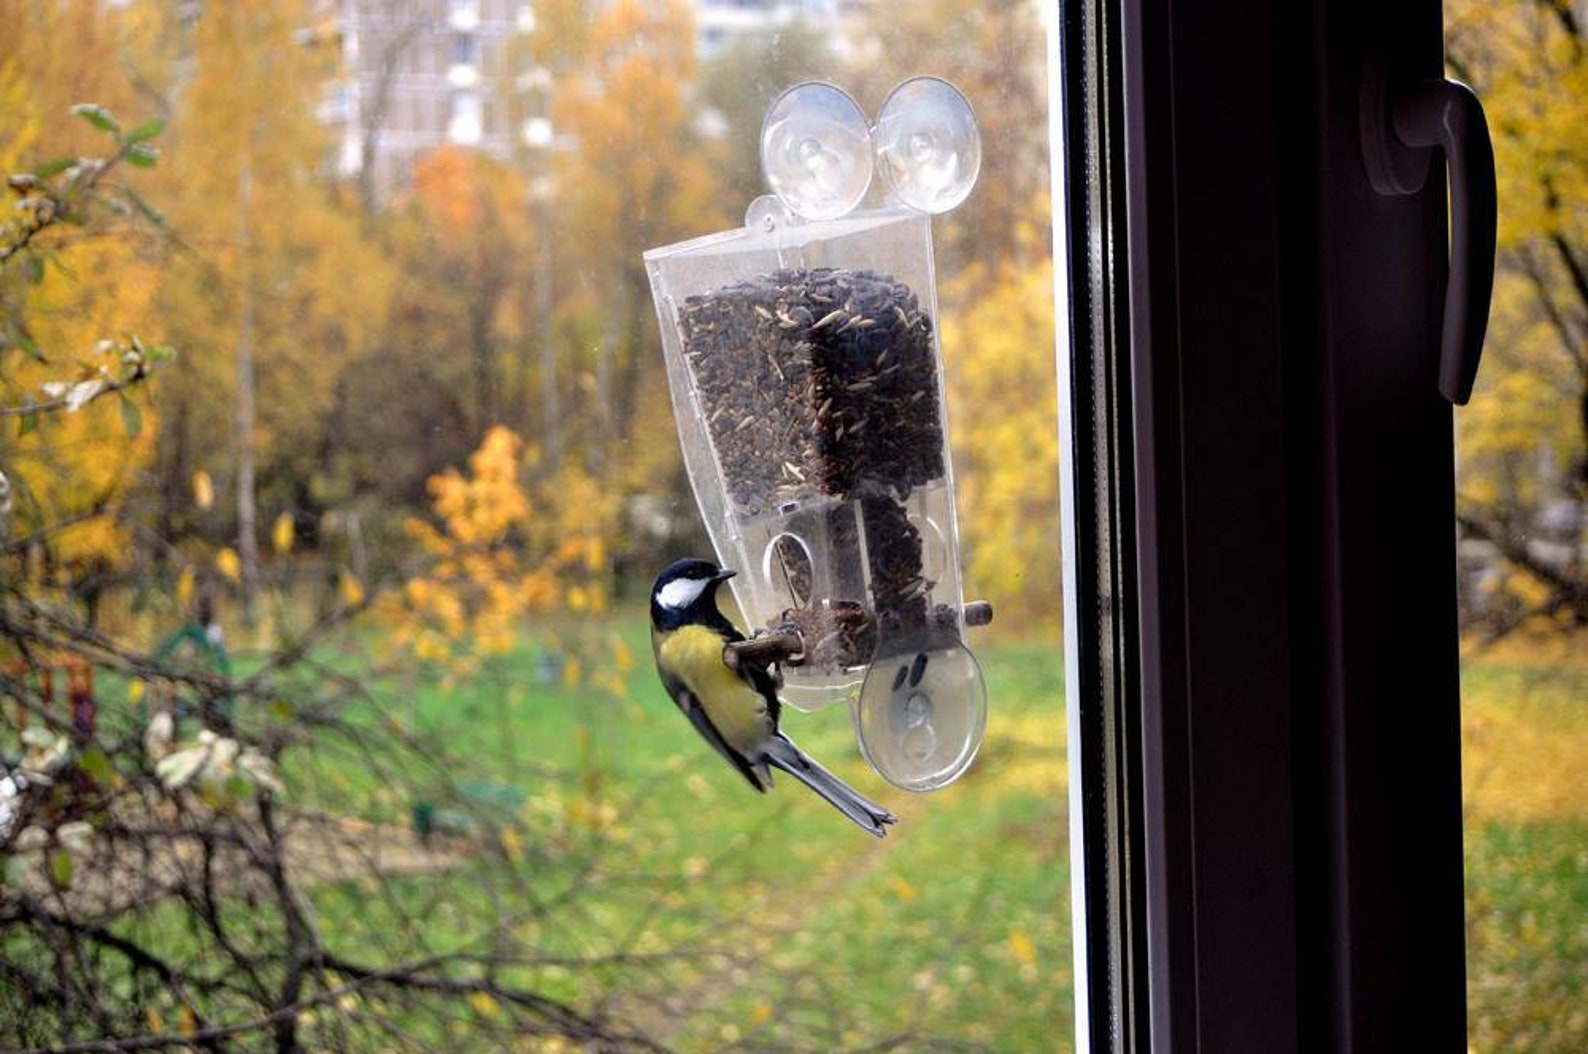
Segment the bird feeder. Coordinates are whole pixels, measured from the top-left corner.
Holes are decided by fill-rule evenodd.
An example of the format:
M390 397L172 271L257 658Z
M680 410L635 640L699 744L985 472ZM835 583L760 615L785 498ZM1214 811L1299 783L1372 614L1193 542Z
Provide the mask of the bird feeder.
M862 754L890 783L918 791L944 786L968 767L984 735L988 697L979 666L965 643L965 627L990 620L990 606L964 603L960 579L953 482L948 449L930 217L958 205L972 189L980 164L979 137L970 107L955 88L936 78L914 78L894 88L873 127L849 95L826 83L800 84L775 100L762 127L761 160L773 193L750 204L744 227L645 252L685 464L720 563L739 571L730 586L755 639L730 648L729 663L780 664L787 703L807 711L843 701L851 707ZM890 192L883 208L858 210L878 167Z

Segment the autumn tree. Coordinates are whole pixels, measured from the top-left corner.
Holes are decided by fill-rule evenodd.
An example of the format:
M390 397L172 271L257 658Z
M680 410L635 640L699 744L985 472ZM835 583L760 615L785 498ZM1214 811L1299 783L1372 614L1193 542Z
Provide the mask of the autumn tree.
M1057 578L1057 441L1045 56L1038 8L1027 0L967 5L935 2L872 11L858 44L853 93L873 117L897 82L924 71L945 78L962 91L975 112L984 153L976 188L961 206L933 220L943 350L966 571L974 590L994 602L999 625L1051 629ZM931 66L921 69L920 55L931 54Z
M0 60L0 172L14 174L8 194L0 277L0 452L0 475L5 476L1 537L6 557L31 553L27 571L93 607L96 599L131 562L134 546L123 515L150 456L155 423L143 393L123 388L126 362L141 359L145 341L158 344L162 327L151 313L162 250L149 204L125 177L159 160L159 119L122 122L116 115L134 113L135 94L114 74L118 23L90 2L37 5L0 3L0 21L25 38L76 40L69 58L56 49L21 49ZM85 288L82 275L103 276ZM8 574L23 566L8 561Z
M310 486L325 452L319 440L334 398L336 375L351 357L366 348L383 314L392 276L388 262L363 235L356 203L333 196L320 178L329 144L314 114L320 91L335 67L336 54L300 31L312 24L306 4L208 5L190 32L191 78L175 87L169 137L169 220L182 234L183 246L163 284L159 304L186 356L186 369L161 391L165 422L159 452L167 530L178 534L201 527L213 536L220 524L184 522L188 478L202 468L232 497L229 529L241 558L244 605L257 587L260 533L280 509L314 505Z
M641 391L664 391L647 281L640 257L645 249L725 227L739 218L717 193L710 149L693 128L689 97L696 75L693 24L686 7L675 0L655 4L623 0L610 5L591 5L582 60L553 100L553 126L572 138L574 147L556 158L555 206L559 214L558 242L582 247L577 259L579 284L563 307L588 321L576 329L594 338L595 356L583 366L593 390L583 394L595 413L589 433L592 459L603 468L610 454L635 434Z
M450 347L467 366L466 374L458 378L460 390L468 392L469 434L481 437L509 413L502 399L508 373L508 346L522 339L528 309L523 296L529 251L527 182L506 166L479 152L444 146L421 160L414 170L414 201L422 221L417 252L409 259L402 290L403 311L416 326L420 338L439 351Z
M1472 404L1459 415L1460 440L1459 519L1466 535L1492 545L1503 560L1474 599L1493 634L1531 620L1588 624L1588 569L1582 555L1588 540L1588 211L1588 39L1579 8L1564 0L1508 0L1502 3L1453 3L1447 9L1448 61L1455 75L1469 81L1482 96L1493 136L1501 204L1496 284L1484 365Z
M94 303L107 289L134 312L114 273L64 271L84 244L134 242L125 214L165 226L120 173L156 162L160 120L125 126L108 107L83 103L65 119L91 130L103 149L28 164L7 179L19 203L0 225L0 328L5 359L56 371L59 381L6 383L0 406L0 635L0 1032L10 1050L386 1050L396 1041L422 1050L465 1038L501 1050L528 1038L612 1050L661 1049L599 999L584 1007L532 976L548 960L539 926L578 898L547 898L546 865L557 858L582 893L605 840L556 841L567 814L520 823L459 791L467 760L379 701L370 671L350 676L346 649L334 669L320 659L330 641L370 602L360 583L345 579L338 607L235 677L224 662L197 661L137 635L94 627L26 569L34 549L56 544L75 513L10 487L28 447L9 444L12 425L29 437L120 403L123 436L78 436L89 456L56 458L51 469L72 486L138 436L134 397L159 359L134 338L82 355L47 356L51 313L114 324ZM518 448L503 434L477 462L483 493L451 476L436 487L439 507L457 529L444 555L468 569L515 520L511 479ZM645 968L658 959L626 948L618 956L557 954L557 969L600 981L617 961ZM595 574L602 555L565 528L551 557ZM439 903L448 918L444 935L423 932ZM448 900L455 885L479 893L461 911ZM276 521L275 548L291 548L290 521ZM570 489L566 498L588 516L593 494ZM392 821L392 811L415 801L414 807L412 826ZM213 656L220 643L204 633L199 656ZM12 544L19 505L26 536ZM50 268L79 280L56 287ZM536 851L531 884L524 843ZM350 794L356 777L369 795Z
M804 81L834 79L833 69L844 64L826 35L798 19L770 34L743 34L732 39L720 53L702 64L699 105L705 132L724 146L719 155L718 178L723 199L731 217L740 216L753 199L770 192L759 160L760 133L767 110L781 92Z
M973 595L992 598L1001 623L1033 631L1053 630L1060 575L1057 533L1059 460L1052 298L1052 264L1021 271L1006 266L963 313L948 320L943 330L951 428L966 576Z
M543 643L560 644L573 664L583 663L584 641L554 639L581 617L605 613L610 590L609 539L616 507L598 482L565 465L556 473L556 484L533 495L524 484L541 456L513 431L500 426L491 429L468 460L467 474L452 468L428 480L434 518L413 517L406 526L423 554L424 568L409 576L385 608L397 646L458 676L477 673L480 663L507 652L518 642L521 629L528 619L562 613L561 625L542 636ZM580 680L580 665L570 665L572 684Z
M987 278L998 265L1038 266L1049 257L1049 136L1044 38L1037 5L1028 0L996 0L992 3L968 5L946 0L875 8L867 25L868 38L855 74L854 95L873 116L894 84L920 72L921 55L931 55L930 73L951 81L970 101L980 128L983 154L980 179L967 201L936 224L940 268L947 275L961 274L977 263L988 265Z

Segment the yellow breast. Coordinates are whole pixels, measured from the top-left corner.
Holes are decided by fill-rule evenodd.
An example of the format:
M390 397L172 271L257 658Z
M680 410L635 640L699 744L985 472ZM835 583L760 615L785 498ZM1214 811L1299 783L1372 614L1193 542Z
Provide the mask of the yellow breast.
M772 727L765 699L722 662L723 638L700 626L685 626L653 643L662 668L671 671L699 701L708 718L726 741L737 749L747 750L771 733Z

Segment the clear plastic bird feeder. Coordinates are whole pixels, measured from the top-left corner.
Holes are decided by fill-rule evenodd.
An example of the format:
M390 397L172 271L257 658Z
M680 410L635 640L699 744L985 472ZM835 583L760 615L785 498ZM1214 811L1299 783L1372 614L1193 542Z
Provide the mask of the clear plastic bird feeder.
M945 415L930 217L965 200L980 168L979 138L970 108L956 89L936 78L915 78L894 89L873 128L850 96L829 84L807 83L785 92L768 111L760 143L764 171L775 194L751 203L744 227L645 252L685 462L720 563L740 572L731 583L739 607L762 641L779 644L786 701L807 711L842 701L851 705L862 753L894 785L921 791L948 784L968 767L984 735L988 695L979 667L963 640L967 623L985 622L991 608L963 602ZM884 208L855 211L880 166L889 192Z

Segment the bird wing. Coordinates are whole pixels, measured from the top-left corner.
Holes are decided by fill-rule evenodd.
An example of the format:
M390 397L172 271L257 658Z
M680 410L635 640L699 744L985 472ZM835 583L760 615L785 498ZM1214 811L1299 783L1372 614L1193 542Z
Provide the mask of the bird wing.
M764 702L768 733L776 733L780 725L781 703L778 693L779 685L777 680L767 668L750 665L735 671L738 677Z
M765 792L767 788L760 775L748 759L730 746L708 716L697 695L678 678L663 676L663 683L669 693L702 737L738 770L757 791Z

